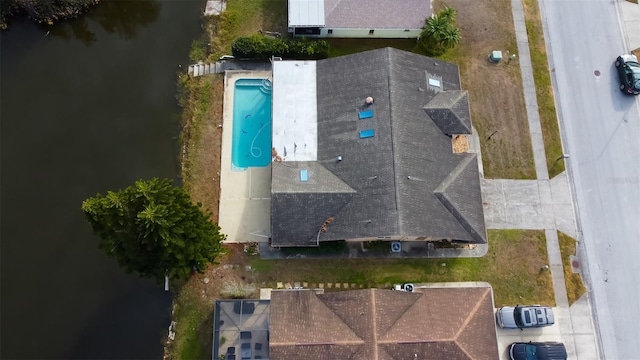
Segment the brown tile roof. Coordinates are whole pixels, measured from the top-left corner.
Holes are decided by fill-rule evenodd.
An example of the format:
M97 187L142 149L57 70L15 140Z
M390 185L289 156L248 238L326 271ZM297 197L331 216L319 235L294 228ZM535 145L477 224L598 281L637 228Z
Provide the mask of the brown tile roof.
M387 290L372 289L316 294L311 291L280 291L272 293L270 323L270 359L413 359L417 353L419 359L498 359L498 353L493 311L492 293L489 287L428 288L421 293L410 293Z

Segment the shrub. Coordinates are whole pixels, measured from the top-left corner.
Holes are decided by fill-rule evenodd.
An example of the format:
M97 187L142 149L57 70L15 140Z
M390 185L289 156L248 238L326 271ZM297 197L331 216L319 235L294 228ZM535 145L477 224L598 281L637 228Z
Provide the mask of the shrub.
M273 56L294 59L320 59L327 58L329 53L329 46L327 42L323 40L313 40L304 38L298 39L285 40L280 38L273 38L260 35L252 35L254 36L238 38L232 43L232 53L234 57L244 59L265 59Z

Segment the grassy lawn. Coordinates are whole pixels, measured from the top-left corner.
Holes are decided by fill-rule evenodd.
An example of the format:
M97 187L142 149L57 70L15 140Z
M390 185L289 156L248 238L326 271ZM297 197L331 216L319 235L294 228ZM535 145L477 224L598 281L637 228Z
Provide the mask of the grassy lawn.
M214 303L213 299L206 299L201 297L195 282L190 282L183 285L174 301L174 311L173 318L177 320L176 327L176 336L175 340L167 350L167 356L171 359L211 359L211 348L213 333L212 325L213 323L213 309Z
M571 269L570 255L576 255L576 248L577 244L576 240L563 233L558 232L558 237L562 260L565 280L565 284L569 305L571 305L577 301L586 291L586 289L579 274L574 274Z
M275 287L276 282L342 283L350 283L367 287L388 288L395 283L412 282L416 283L433 282L486 281L494 287L496 306L519 303L542 303L551 305L555 303L550 273L541 271L541 266L547 263L546 243L543 231L489 230L489 253L481 258L435 259L335 259L311 260L307 259L263 260L255 256L249 261L255 272L255 282Z
M484 173L487 178L535 179L535 171L532 148L523 94L520 70L517 61L503 61L497 64L488 63L487 56L494 50L501 50L506 59L509 53L516 53L517 49L510 0L480 1L458 0L435 0L434 5L436 11L445 6L451 6L457 10L457 25L462 35L461 43L452 51L447 52L441 59L459 64L462 83L462 88L469 91L472 120L480 138Z
M548 170L550 179L565 170L565 167L561 142L558 122L550 76L544 38L538 4L537 0L524 0L525 19L529 44L530 54L536 88L536 93L545 149Z

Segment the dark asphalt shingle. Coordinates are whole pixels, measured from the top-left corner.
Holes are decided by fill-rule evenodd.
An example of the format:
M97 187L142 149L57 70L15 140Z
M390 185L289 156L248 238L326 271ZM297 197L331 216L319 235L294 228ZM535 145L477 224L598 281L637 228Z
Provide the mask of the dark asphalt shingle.
M476 243L487 243L476 154L453 154L451 137L441 128L458 131L472 128L466 92L461 92L458 68L454 64L391 48L385 48L319 61L317 65L318 141L318 155L316 164L274 163L272 190L272 244L278 246L307 246L315 244L315 237L322 241L393 236L434 240L447 239ZM316 178L325 184L301 184L296 171L282 166L308 167L319 174ZM364 99L369 96L374 97L373 118L358 120L358 111L365 107ZM441 83L440 91L434 91L426 85L431 74L437 74ZM360 139L359 132L366 129L376 130L374 138ZM330 217L335 218L318 237L320 226ZM444 120L433 120L425 109L434 110L433 116L446 115ZM343 161L335 161L339 155Z

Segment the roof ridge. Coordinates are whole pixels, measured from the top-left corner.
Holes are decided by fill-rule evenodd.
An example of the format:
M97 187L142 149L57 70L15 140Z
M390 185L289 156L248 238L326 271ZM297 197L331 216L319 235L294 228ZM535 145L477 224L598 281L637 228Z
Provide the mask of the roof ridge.
M473 309L469 313L467 317L461 326L458 330L454 337L454 342L459 349L471 359L475 359L467 350L463 345L458 342L458 338L462 332L466 329L466 326L475 315L483 302L487 295L491 295L491 288L485 288L484 293L480 296Z
M434 191L434 194L468 234L479 243L486 243L486 241L482 235L472 226L466 218L453 203L447 193L450 186L476 158L475 154L467 153L458 164L438 186Z
M490 288L483 288L484 292L479 297L479 301L476 302L474 308L469 312L467 317L463 322L454 337L457 341L457 339L460 334L466 327L472 317L476 314L482 303L481 299L482 300L486 297L489 292L490 294Z
M378 334L375 336L381 338L392 332L399 321L404 318L409 309L416 305L416 304L421 298L425 296L424 293L416 293L410 293L418 296L413 296L413 301L405 308L400 312L398 317L396 317L392 324L388 326L384 334ZM388 340L375 340L379 343L388 343L397 342L397 340L392 340L386 339ZM398 306L397 304L394 306Z
M452 89L439 92L428 101L422 108L428 116L438 127L444 133L450 135L453 133L461 133L470 134L472 133L470 116L470 112L468 108L468 91L459 89ZM466 110L469 115L469 125L459 115L460 110L455 106L466 99L467 108ZM446 115L444 120L439 114L450 114L455 118L455 124L449 123ZM463 128L466 132L461 131Z
M324 0L325 9L325 19L328 18L331 13L339 6L342 1L343 0L333 0L332 2L333 6L329 9L326 7L327 1L328 0Z
M365 342L359 335L355 333L353 329L324 302L322 298L318 296L315 292L308 290L297 290L301 294L305 291L309 299L308 303L311 308L315 308L318 313L324 313L327 317L322 321L330 322L336 331L335 327L340 327L340 330L348 330L349 334L349 338L345 334L334 331L334 335L338 334L342 337L340 341L360 341ZM316 344L318 345L327 343L326 339L316 339L319 341L313 342L306 342L303 344L309 345ZM274 342L272 338L272 343L275 345L282 345L287 343L282 343ZM350 339L358 339L356 340L347 340Z
M396 148L397 146L394 135L395 133L393 117L394 119L395 108L393 105L393 98L391 89L393 88L394 78L392 68L393 63L392 58L395 49L391 47L383 48L387 51L388 81L389 87L388 91L389 111L389 126L391 142L391 149L392 153L391 155L393 167L393 175L394 201L396 212L396 223L400 224L402 220L401 212L398 205L400 196L399 192L400 192L396 175L396 166L398 162L397 156L398 152Z

